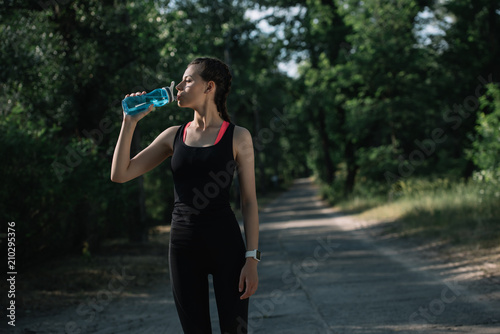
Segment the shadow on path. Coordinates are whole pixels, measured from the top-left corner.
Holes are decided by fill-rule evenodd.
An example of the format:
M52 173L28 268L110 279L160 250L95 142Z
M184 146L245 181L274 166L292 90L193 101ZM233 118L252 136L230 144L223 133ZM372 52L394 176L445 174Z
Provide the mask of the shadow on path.
M249 324L254 333L460 333L500 333L499 328L494 326L499 315L487 306L475 301L467 292L465 287L437 275L426 267L429 263L418 262L382 240L373 240L367 230L346 228L353 219L348 215L332 211L319 200L317 189L307 178L296 182L292 189L278 198L261 213L261 228L260 243L264 258L259 266L260 284L258 294L252 298Z

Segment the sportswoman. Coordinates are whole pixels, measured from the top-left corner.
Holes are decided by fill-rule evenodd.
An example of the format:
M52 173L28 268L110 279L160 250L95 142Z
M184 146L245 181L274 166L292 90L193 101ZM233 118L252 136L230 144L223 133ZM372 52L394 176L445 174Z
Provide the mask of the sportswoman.
M258 282L257 264L260 259L258 247L259 224L255 185L254 158L252 139L248 130L230 123L226 102L232 79L228 66L219 60L212 58L197 58L188 65L181 82L176 86L178 106L195 110L193 120L183 125L167 128L146 148L130 160L131 140L138 121L151 112L152 106L145 112L132 116L124 114L121 130L114 153L111 170L111 181L122 183L135 178L151 170L171 156L171 167L173 175L175 200L172 217L169 250L169 259L171 282L176 306L184 333L195 334L211 333L211 327L209 310L208 275L212 273L221 333L247 333L248 299L257 290ZM243 240L238 223L230 206L229 193L235 169L238 173L246 246ZM137 92L125 96L143 95L147 92Z

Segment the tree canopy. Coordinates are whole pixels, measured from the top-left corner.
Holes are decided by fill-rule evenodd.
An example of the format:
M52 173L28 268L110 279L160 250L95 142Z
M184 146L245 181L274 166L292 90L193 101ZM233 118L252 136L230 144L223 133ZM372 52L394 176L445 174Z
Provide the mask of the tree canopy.
M300 176L315 175L321 182L331 187L335 198L346 197L360 187L368 186L387 193L396 181L418 176L468 178L475 172L498 170L499 106L498 101L500 8L497 0L455 0L451 1L415 0L394 1L316 0L291 1L199 0L112 1L50 0L34 1L0 0L0 88L1 117L0 122L1 153L7 162L2 168L1 212L3 221L17 221L20 248L26 257L47 252L80 251L84 243L97 246L103 238L125 234L135 241L145 240L147 226L168 223L173 199L173 188L168 161L142 177L122 186L109 182L110 163L121 122L121 100L126 93L158 88L179 80L189 61L198 56L214 56L228 63L234 76L228 105L232 121L251 130L254 140L258 192L263 194L273 187L277 175L282 185ZM192 114L171 105L159 108L139 123L132 145L135 153L146 146L165 128L188 121ZM299 67L296 74L284 69L294 63Z

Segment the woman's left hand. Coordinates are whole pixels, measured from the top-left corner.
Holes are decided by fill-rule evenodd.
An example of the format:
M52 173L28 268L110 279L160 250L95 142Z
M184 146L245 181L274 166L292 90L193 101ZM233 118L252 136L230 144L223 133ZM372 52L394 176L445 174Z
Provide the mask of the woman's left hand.
M256 291L258 286L258 278L257 267L258 261L252 258L246 258L246 262L241 271L239 283L239 290L241 293L245 287L245 291L240 298L241 300L248 298L253 295Z

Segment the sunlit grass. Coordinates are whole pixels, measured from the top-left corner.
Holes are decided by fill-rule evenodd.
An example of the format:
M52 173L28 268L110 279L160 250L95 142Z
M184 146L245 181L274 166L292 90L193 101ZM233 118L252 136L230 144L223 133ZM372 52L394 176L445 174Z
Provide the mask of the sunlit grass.
M365 220L373 220L394 221L390 230L403 236L433 238L445 241L457 245L468 245L476 247L493 247L500 244L500 189L495 182L488 182L476 179L468 182L464 181L453 182L445 179L433 180L414 180L398 182L388 196L382 196L354 197L346 201L339 202L338 206L342 209L359 213L359 218Z

